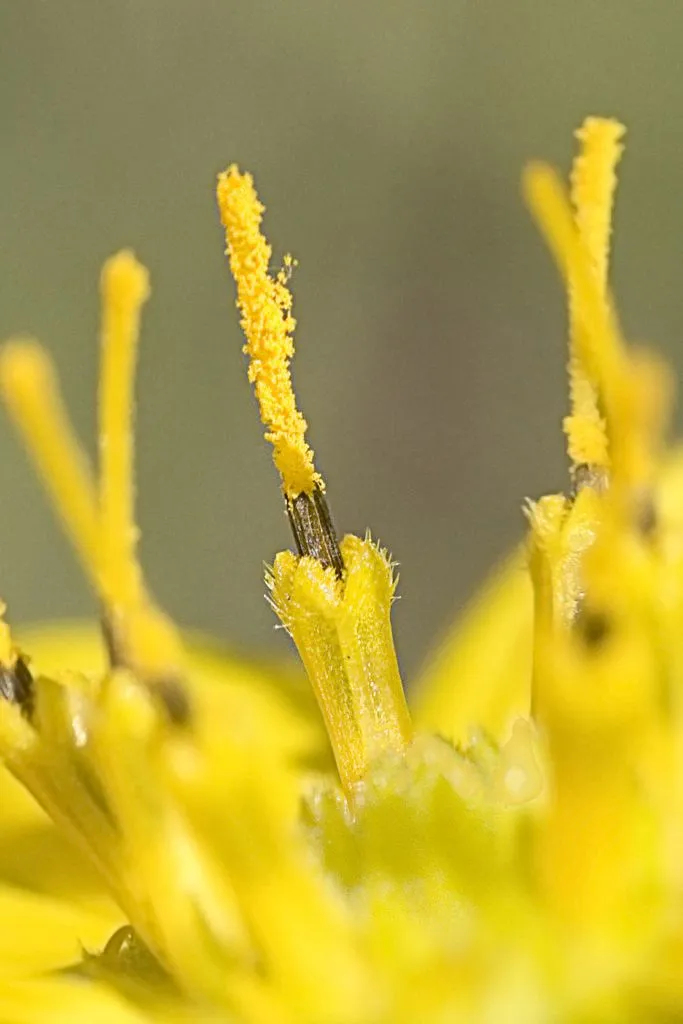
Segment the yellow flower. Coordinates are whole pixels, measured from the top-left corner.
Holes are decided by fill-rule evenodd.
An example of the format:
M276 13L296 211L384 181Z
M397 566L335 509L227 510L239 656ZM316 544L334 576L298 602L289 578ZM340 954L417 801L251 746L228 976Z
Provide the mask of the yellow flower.
M0 629L0 789L0 1021L232 1021L245 1024L472 1024L683 1020L683 657L683 456L663 446L672 392L667 370L652 354L625 346L607 285L611 216L623 128L614 121L591 118L583 124L568 195L554 170L536 163L524 172L524 194L566 282L569 299L571 412L564 422L571 468L571 492L528 503L529 535L439 650L406 703L392 639L390 613L396 584L391 559L369 536L338 538L291 384L294 323L289 280L295 264L289 256L274 276L253 180L233 166L219 177L218 198L255 391L273 451L297 551L277 554L267 577L272 607L298 649L309 682L276 665L247 663L197 637L183 637L151 597L137 559L133 494L132 394L141 309L149 294L148 274L129 251L114 256L104 267L98 474L94 472L73 435L46 352L33 341L13 340L0 353L0 389L96 592L102 628L54 627L13 637L3 618Z

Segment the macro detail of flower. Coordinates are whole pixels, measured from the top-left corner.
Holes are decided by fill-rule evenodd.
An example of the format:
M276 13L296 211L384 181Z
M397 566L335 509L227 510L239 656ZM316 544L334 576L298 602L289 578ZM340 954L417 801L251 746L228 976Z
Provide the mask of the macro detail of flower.
M664 443L673 398L669 371L652 352L625 344L607 283L612 212L624 128L610 119L588 118L581 127L569 187L545 164L529 164L522 179L525 198L565 282L568 297L570 412L564 423L571 472L567 492L527 503L528 537L465 614L405 697L389 621L397 581L389 554L370 537L338 536L290 378L295 326L290 281L296 262L288 255L275 273L252 178L233 165L218 178L217 199L246 342L248 369L280 481L296 550L277 553L265 577L273 611L297 648L306 676L281 665L243 659L177 629L149 592L138 559L134 501L133 390L141 310L150 295L147 271L128 250L114 255L103 267L98 470L92 468L71 428L50 359L38 342L13 338L0 351L0 391L96 594L100 626L13 631L0 620L0 846L0 1021L14 1022L228 1021L237 1024L531 1024L683 1020L683 657L683 454Z

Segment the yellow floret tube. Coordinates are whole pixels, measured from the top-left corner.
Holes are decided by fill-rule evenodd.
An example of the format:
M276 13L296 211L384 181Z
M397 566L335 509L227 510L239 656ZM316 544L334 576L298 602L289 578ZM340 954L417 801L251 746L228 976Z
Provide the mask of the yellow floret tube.
M307 557L298 558L289 551L277 555L269 583L274 608L297 647L322 711L344 787L348 794L362 781L371 763L386 751L403 751L411 739L411 722L403 691L391 632L390 612L395 586L391 565L385 553L369 540L347 535L340 545L344 566L344 578L339 580L331 568L325 569L317 560Z

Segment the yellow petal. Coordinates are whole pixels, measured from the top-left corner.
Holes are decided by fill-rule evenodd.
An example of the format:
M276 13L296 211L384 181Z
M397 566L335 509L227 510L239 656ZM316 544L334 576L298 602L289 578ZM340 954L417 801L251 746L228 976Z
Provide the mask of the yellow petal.
M113 928L111 918L84 910L76 905L51 897L33 894L10 886L0 884L0 973L13 974L25 976L37 972L43 972L72 965L80 960L83 948L98 949L105 945ZM120 914L113 927L122 922ZM0 1013L0 1019L5 1021L6 1017Z
M101 986L75 979L54 979L0 980L0 1020L9 1024L94 1024L143 1024L153 1018L133 1008L114 993Z
M5 883L34 894L41 894L68 901L83 911L97 913L112 931L121 923L121 914L105 891L102 881L88 860L62 834L21 784L4 768L0 768L0 883Z
M465 742L474 724L498 740L506 739L514 719L529 712L531 667L533 601L525 551L520 547L484 587L429 660L414 690L412 706L416 728L434 731L455 742Z

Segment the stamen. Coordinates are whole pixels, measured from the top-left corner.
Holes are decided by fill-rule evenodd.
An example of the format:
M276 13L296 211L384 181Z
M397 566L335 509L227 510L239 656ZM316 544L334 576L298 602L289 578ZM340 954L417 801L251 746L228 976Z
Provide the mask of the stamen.
M9 667L4 662L0 664L0 696L11 703L19 705L25 715L30 718L32 713L34 704L33 677L25 661L21 657L17 658L13 667Z
M0 599L0 699L19 706L25 716L30 719L33 709L33 676L25 660L18 652L13 642L9 626L5 620L6 604Z
M7 343L0 351L0 388L4 402L36 464L41 478L56 508L85 569L95 586L99 587L99 533L96 494L92 474L85 455L75 435L60 395L52 362L46 352L38 343L28 340L17 340Z
M303 493L310 495L316 487L323 491L324 484L314 465L312 452L305 439L307 423L296 406L289 365L294 350L293 333L296 322L292 315L292 296L286 283L294 263L290 256L285 257L285 267L274 277L268 273L272 249L260 230L264 208L257 196L251 175L242 173L233 165L218 177L217 196L221 219L226 233L227 253L237 288L237 304L242 315L241 324L247 340L244 350L250 357L249 379L253 383L263 422L267 427L266 439L273 445L275 464L281 477L285 496L291 500Z
M287 498L287 512L299 555L313 557L325 568L333 568L337 577L341 579L344 568L338 541L327 502L317 484L311 494L302 493L293 498Z
M140 567L134 554L138 533L134 518L133 464L134 460L133 423L134 404L133 389L136 365L141 307L149 295L148 272L129 251L122 251L105 262L101 278L102 308L102 343L99 404L100 502L102 580L108 604L124 607L140 600L142 586Z
M593 271L600 294L604 302L606 296L613 202L617 181L615 170L623 150L620 140L626 129L615 120L590 117L575 134L581 144L581 149L573 164L571 179L571 198L575 211L575 221ZM590 467L589 477L609 464L605 424L599 409L599 394L596 380L592 379L582 354L591 344L591 337L585 337L585 326L580 291L570 282L569 291L570 331L570 358L569 362L571 413L564 422L569 454L574 466L574 474L580 466Z
M33 706L33 676L24 659L18 654L13 642L10 629L5 620L6 607L4 602L0 601L0 698L20 706L26 715L30 716Z

